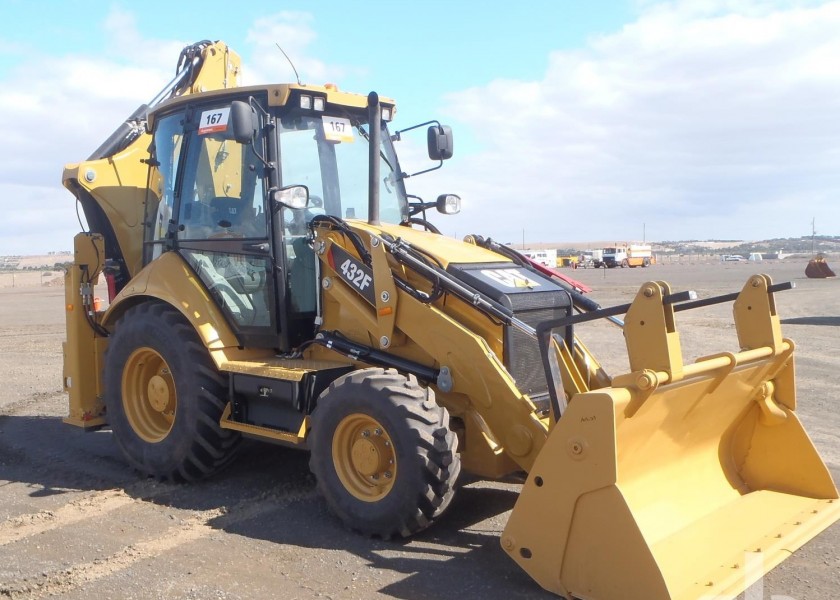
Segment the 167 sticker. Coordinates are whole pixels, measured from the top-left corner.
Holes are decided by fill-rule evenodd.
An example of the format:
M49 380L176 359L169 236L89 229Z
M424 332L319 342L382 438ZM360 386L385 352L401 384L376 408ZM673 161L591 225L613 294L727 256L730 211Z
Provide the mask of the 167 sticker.
M216 109L202 111L200 119L198 133L200 135L225 131L227 127L229 118L230 107L224 107Z

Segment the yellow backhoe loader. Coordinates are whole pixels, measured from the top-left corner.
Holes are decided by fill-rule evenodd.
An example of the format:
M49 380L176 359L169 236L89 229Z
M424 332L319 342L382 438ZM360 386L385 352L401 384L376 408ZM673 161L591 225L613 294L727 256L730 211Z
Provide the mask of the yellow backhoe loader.
M74 264L66 279L67 334L63 384L69 395L68 423L88 430L108 426L131 467L161 479L188 481L208 476L230 462L242 435L310 451L310 465L329 508L350 528L382 538L410 535L430 525L450 505L461 470L482 478L528 475L500 543L505 551L543 587L568 598L596 600L730 598L840 517L837 487L795 415L794 344L781 335L773 294L789 286L753 275L738 293L702 300L655 280L644 284L631 304L603 309L566 283L541 273L511 249L475 234L460 242L439 234L425 211L457 212L461 199L448 193L428 203L407 194L395 146L407 129L426 127L432 169L452 155L452 131L435 121L391 133L395 102L384 97L346 93L333 85L283 84L239 87L240 58L222 42L201 42L183 50L174 80L149 104L141 107L86 161L66 166L62 180L81 206L90 230L76 235ZM733 302L739 348L683 364L675 313L717 302ZM631 372L610 377L574 332L578 322L622 316ZM98 311L92 288L103 277L109 288L107 308ZM745 574L744 554L763 552L764 568Z

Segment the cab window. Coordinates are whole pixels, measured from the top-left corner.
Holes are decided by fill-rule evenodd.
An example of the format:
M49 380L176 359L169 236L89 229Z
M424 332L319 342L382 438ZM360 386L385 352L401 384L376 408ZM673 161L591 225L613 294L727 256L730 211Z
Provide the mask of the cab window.
M263 166L252 147L226 138L224 129L203 127L200 123L198 129L191 132L186 159L190 167L185 174L182 190L177 236L179 240L196 240L226 238L257 238L264 239L268 237L268 221L266 217L264 180L262 176ZM203 109L200 115L225 114L225 107Z

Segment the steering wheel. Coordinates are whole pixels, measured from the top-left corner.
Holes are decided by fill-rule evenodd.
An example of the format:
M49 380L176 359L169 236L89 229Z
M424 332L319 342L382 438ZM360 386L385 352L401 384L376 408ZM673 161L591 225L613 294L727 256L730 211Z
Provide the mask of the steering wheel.
M228 230L232 227L232 222L225 220L220 220L216 225L226 230L209 235L208 239L231 239L242 238L245 236L240 232L232 232Z

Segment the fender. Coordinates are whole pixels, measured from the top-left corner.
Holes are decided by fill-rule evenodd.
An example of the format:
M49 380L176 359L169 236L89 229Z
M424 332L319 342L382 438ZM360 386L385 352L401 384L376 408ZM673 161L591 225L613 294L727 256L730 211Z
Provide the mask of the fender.
M224 314L211 297L199 279L177 252L166 252L156 260L145 266L115 298L103 316L103 325L110 330L127 309L141 302L153 300L165 302L179 311L195 329L219 370L226 361L242 356L239 340L228 324Z

